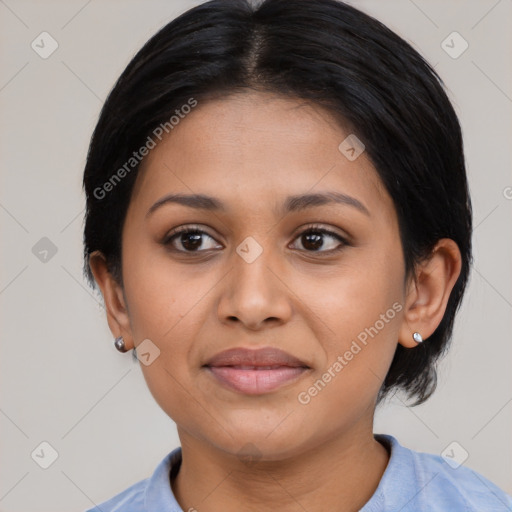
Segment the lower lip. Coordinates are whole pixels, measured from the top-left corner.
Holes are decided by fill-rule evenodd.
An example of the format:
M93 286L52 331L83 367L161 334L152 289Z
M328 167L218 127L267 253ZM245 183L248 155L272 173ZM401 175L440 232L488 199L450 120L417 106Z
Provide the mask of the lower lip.
M256 370L239 368L226 366L227 367L206 367L220 382L230 388L245 394L256 395L270 392L280 387L297 379L306 372L307 368L301 367L293 367L283 366L272 369Z

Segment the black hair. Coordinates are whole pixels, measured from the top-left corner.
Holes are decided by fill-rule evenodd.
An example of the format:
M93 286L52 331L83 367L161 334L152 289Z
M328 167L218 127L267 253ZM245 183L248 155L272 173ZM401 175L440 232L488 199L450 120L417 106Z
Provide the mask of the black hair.
M410 350L398 344L392 363L379 394L378 402L393 389L404 389L416 405L425 401L436 388L436 363L447 347L466 285L472 260L471 247L472 213L465 168L461 128L442 81L429 64L404 40L376 19L342 2L335 0L264 0L258 5L248 0L212 0L189 10L160 29L132 59L113 87L103 107L89 147L83 182L87 200L84 233L84 273L93 289L96 285L88 263L91 252L98 250L104 254L110 271L122 286L121 235L124 221L140 163L138 150L151 140L160 126L170 133L173 128L172 118L186 106L250 90L266 91L311 102L325 108L364 143L366 152L392 199L397 213L407 278L421 260L428 257L439 238L449 238L457 242L462 258L462 268L448 301L446 312L435 332L423 343Z

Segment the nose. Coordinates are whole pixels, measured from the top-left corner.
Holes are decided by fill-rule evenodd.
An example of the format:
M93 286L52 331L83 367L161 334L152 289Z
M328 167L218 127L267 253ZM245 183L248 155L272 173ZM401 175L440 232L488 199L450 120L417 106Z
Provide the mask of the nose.
M227 324L234 324L239 323L249 330L259 330L268 325L282 325L289 321L292 315L293 309L291 298L292 293L285 283L284 273L274 259L272 263L267 255L268 251L264 251L256 260L249 263L235 252L233 256L233 267L226 278L218 306L218 315L221 322Z

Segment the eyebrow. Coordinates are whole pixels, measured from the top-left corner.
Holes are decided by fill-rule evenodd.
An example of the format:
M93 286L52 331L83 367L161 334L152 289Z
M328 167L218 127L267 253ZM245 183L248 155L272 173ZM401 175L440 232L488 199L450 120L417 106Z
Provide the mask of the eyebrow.
M284 202L283 206L276 213L285 213L301 211L308 208L330 204L341 204L353 207L368 216L371 216L368 210L358 199L339 192L324 192L322 193L317 193L288 196ZM170 194L160 199L152 205L146 214L146 218L165 204L179 204L191 208L216 212L225 212L226 208L221 201L213 197L201 194Z

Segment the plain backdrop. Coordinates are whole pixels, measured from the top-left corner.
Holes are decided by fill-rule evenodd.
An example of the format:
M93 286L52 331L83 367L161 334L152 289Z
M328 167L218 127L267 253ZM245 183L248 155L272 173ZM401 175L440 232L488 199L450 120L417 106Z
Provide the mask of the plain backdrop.
M1 351L0 441L1 445L0 512L79 512L110 497L139 480L150 476L161 459L179 443L174 424L151 397L137 362L115 350L102 307L82 278L82 228L84 201L81 182L87 147L101 107L115 80L141 45L169 20L200 2L181 0L114 1L84 0L52 1L0 0L0 73L1 143L0 221L2 240L0 281ZM377 414L375 432L394 434L404 446L440 455L455 440L458 453L469 453L464 464L480 472L511 494L512 490L512 342L512 233L511 116L512 110L511 49L512 2L508 0L352 0L352 4L375 16L407 40L433 64L444 80L463 127L475 222L474 242L475 262L465 300L457 319L451 351L440 367L438 392L423 406L408 409L398 396ZM31 45L43 36L46 43L36 51ZM59 47L45 59L39 53L51 50L52 44ZM468 42L468 49L454 58Z

